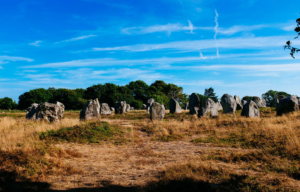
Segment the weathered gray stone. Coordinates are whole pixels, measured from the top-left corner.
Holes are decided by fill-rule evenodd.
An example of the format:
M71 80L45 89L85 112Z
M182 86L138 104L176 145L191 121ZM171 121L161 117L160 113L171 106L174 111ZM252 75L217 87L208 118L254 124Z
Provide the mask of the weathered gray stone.
M58 102L54 103L49 103L46 102L39 104L37 110L36 116L36 120L43 120L49 122L56 122L60 121L63 117L63 115L65 107L62 103Z
M250 100L251 101L249 101L244 105L241 115L242 116L253 118L261 117L260 116L260 114L259 109L256 103L255 102Z
M130 106L129 104L126 104L126 112L129 112L131 107Z
M252 102L253 100L257 105L259 108L263 108L268 107L266 105L266 101L264 101L259 97L255 96L252 98Z
M151 112L150 111L150 108L153 103L155 102L153 98L149 98L151 99L148 99L147 104L147 113Z
M275 99L274 97L273 103L274 107L278 108L277 107L278 103L279 105L279 100L286 97L287 96L282 95L278 95Z
M96 99L91 101L87 101L86 105L80 113L80 119L85 121L93 119L97 119L100 118L100 105L97 97Z
M284 98L279 99L279 102L276 108L277 112L277 115L281 115L287 113L293 112L295 111L299 111L299 105L297 97L294 94L293 96L289 96Z
M152 104L150 108L150 118L151 120L155 120L162 121L164 119L165 113L165 107L162 105L156 102L152 103Z
M235 110L239 110L243 109L243 106L241 101L239 97L240 96L235 95L234 98L237 104L237 109Z
M173 98L171 98L169 102L170 112L170 113L174 114L172 113L181 113L182 111L180 106L178 102Z
M134 107L130 107L130 110L133 111L134 109Z
M218 102L216 103L218 107L218 111L223 111L223 108L220 102Z
M198 114L199 108L200 110L200 100L197 94L196 93L192 93L189 97L189 106L190 114Z
M235 100L232 96L228 94L224 94L221 99L221 104L223 108L223 113L230 114L235 114L236 108L237 108L237 104Z
M144 103L142 109L147 109L147 105L145 104Z
M106 103L102 103L100 109L100 114L103 115L111 115L111 110L108 104Z
M126 101L120 101L122 102L117 102L115 105L115 114L125 114L126 112Z
M185 105L184 110L188 110L189 108L189 103L185 103Z
M35 103L33 104L29 107L27 108L26 119L35 120L36 120L37 116L38 108L39 104Z
M243 107L246 103L247 105L247 100L243 100L242 103Z
M116 108L112 107L110 109L112 112L116 110L114 109Z
M198 117L203 117L201 116L208 117L218 117L218 107L219 109L218 103L216 103L211 99L209 98L205 101L204 106L201 107L198 114Z

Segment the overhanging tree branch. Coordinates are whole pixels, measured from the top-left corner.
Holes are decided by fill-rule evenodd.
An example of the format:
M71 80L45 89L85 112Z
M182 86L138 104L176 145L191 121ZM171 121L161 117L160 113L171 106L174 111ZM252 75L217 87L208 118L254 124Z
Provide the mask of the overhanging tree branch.
M284 45L284 49L288 49L291 50L290 56L291 55L295 60L294 54L300 51L300 49L295 47L291 46L291 41L287 41L285 47ZM296 34L297 32L297 36L293 39L297 39L300 35L300 18L299 18L296 20L297 26L295 29Z

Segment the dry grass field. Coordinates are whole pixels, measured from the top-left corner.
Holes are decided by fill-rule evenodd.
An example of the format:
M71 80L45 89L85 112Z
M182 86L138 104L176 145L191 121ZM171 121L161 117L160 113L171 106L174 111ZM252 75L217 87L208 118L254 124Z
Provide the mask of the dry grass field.
M144 111L132 111L124 115L102 116L101 121L79 122L79 111L66 111L62 122L50 124L43 122L26 121L24 112L8 112L0 114L0 191L82 191L86 192L99 191L165 191L300 191L300 112L277 117L273 108L261 109L261 118L253 119L241 117L239 111L234 115L219 114L218 118L203 118L199 119L185 111L180 114L173 114L167 113L163 122L151 122L148 114Z

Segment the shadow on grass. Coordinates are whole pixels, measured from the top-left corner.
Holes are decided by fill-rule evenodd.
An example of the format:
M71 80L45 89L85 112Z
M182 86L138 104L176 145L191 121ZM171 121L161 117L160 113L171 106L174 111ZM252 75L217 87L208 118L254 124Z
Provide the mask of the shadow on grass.
M0 191L3 192L35 192L39 191L50 192L94 192L98 191L103 192L113 192L117 191L134 192L171 192L201 191L205 192L209 191L214 192L222 192L220 191L231 192L244 191L245 189L257 191L262 191L257 188L253 188L245 185L245 179L247 179L247 176L237 176L235 175L228 179L218 183L212 183L201 181L196 181L192 179L188 178L183 178L179 180L161 181L148 183L146 186L140 187L141 186L126 187L117 185L113 185L108 181L99 182L101 185L101 187L91 188L77 188L66 190L54 190L50 189L51 184L43 182L35 182L24 179L21 181L17 181L17 174L12 172L0 171Z

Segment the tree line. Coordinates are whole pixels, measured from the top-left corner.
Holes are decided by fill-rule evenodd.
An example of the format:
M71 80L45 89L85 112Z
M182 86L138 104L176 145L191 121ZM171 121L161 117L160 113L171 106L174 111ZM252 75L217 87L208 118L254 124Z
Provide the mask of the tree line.
M53 87L47 89L41 88L31 90L20 95L18 103L7 97L0 99L0 109L6 110L11 109L18 109L23 110L28 108L33 103L39 103L46 102L53 103L58 101L64 104L66 110L81 110L86 104L88 100L99 99L100 103L107 103L109 106L114 107L115 103L119 101L125 101L136 109L142 109L144 103L146 105L148 98L153 98L155 101L165 105L167 110L169 107L169 102L170 98L176 99L183 108L189 101L189 95L183 93L183 88L171 83L168 84L161 80L158 80L151 84L150 86L140 79L136 81L133 81L126 85L122 86L116 85L112 83L99 84L93 85L85 89L80 88L72 89L61 88L57 89ZM218 103L219 99L212 87L204 90L203 94L197 93L201 102L202 106L207 99L210 98ZM263 94L262 98L266 99L267 105L272 107L274 98L277 98L277 95L283 95L290 96L287 92L269 90L269 91ZM241 99L244 100L251 100L253 96L246 96Z

